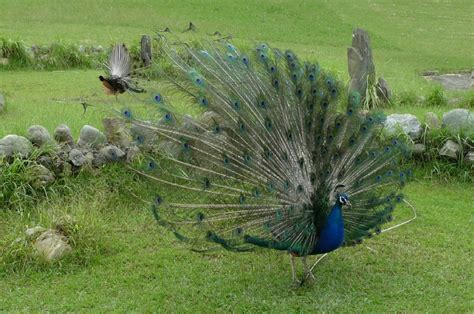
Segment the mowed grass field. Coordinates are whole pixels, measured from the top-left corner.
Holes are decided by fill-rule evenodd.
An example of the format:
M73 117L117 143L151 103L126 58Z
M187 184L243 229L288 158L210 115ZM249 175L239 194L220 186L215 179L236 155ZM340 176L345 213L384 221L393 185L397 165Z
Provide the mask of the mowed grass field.
M85 173L66 182L70 192L31 204L20 212L0 210L0 252L10 252L15 259L0 259L0 311L87 311L248 312L313 312L474 312L472 257L474 187L470 184L433 182L418 177L405 191L408 198L418 209L418 219L412 223L365 242L357 247L338 250L326 257L316 269L316 284L295 290L290 288L289 258L284 254L271 251L237 254L223 251L204 255L190 252L165 231L157 227L146 206L135 198L148 200L147 183L134 181L132 175L113 165L94 175ZM0 37L23 40L28 44L48 44L55 41L107 47L117 42L136 44L142 34L166 27L180 32L191 21L197 25L200 34L212 33L217 30L224 34L231 33L236 43L247 47L262 41L283 49L290 47L305 58L319 61L323 67L334 71L342 81L347 81L346 47L350 45L352 29L359 27L369 30L378 74L385 77L396 95L408 92L423 96L433 88L419 75L425 70L456 71L469 70L473 67L472 44L474 4L469 1L107 1L22 1L0 0ZM104 95L97 77L102 72L97 70L43 71L4 71L0 69L0 91L7 97L8 111L0 117L0 136L11 133L23 134L31 124L42 124L52 131L59 123L67 123L77 136L81 125L88 124L99 127L115 99ZM45 265L23 252L11 253L11 243L23 235L25 228L41 224L48 227L56 217L71 214L78 222L78 237L74 254L60 263ZM422 118L427 110L442 114L448 107L406 107L387 108L388 112L411 112ZM410 217L410 209L402 206L396 213L394 224ZM78 100L82 95L92 105L84 115ZM447 93L451 98L464 97L466 92Z

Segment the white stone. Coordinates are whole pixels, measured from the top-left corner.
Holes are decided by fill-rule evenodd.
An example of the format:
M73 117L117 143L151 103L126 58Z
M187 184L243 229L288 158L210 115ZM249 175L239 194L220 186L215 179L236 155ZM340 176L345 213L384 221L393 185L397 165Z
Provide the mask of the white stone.
M31 228L26 229L25 233L28 238L34 238L39 234L45 231L46 229L44 227L40 226L36 226Z
M72 247L69 244L66 237L57 233L56 231L49 229L42 233L36 240L34 246L38 255L42 256L46 261L54 261L60 259L72 251Z
M457 143L451 140L447 140L446 142L440 150L439 153L440 156L451 157L449 158L457 159L458 155L461 150L461 146Z
M474 112L470 112L469 110L465 109L453 109L443 114L442 122L442 126L452 133L457 133L462 132L466 134L474 134Z
M384 123L385 131L391 135L397 135L400 129L406 134L409 135L412 139L416 139L420 137L422 132L421 124L418 119L414 115L408 114L390 114Z
M30 141L25 137L12 134L13 135L8 135L1 139L0 140L0 156L12 157L12 156L17 154L21 156L21 157L25 157L29 155L32 149L32 145Z

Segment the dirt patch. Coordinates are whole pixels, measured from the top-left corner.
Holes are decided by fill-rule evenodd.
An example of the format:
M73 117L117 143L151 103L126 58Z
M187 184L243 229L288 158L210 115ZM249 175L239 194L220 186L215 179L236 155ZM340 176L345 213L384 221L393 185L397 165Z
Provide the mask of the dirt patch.
M423 74L424 78L430 81L434 81L440 83L445 89L452 90L462 90L469 89L473 88L474 84L474 72L465 73L445 74L439 74L434 71L428 71Z

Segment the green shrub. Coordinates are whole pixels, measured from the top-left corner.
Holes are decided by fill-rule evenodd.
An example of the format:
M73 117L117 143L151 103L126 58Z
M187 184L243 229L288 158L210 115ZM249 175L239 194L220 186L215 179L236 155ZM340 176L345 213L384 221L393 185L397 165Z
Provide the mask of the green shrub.
M21 41L17 41L9 40L1 37L0 42L0 58L8 58L8 64L4 66L7 68L23 67L27 67L33 64L33 59L32 55L28 52L25 44Z
M448 103L447 98L445 95L444 89L440 86L435 86L430 92L427 96L425 102L424 100L424 104L425 106L436 107L442 107L447 105Z
M78 47L74 45L67 45L60 43L54 43L49 47L48 51L39 58L38 66L42 68L49 69L58 69L81 68L91 68L95 65L95 61L92 56L79 51Z
M402 106L415 106L419 105L419 97L412 91L406 91L401 93L395 97L395 102Z

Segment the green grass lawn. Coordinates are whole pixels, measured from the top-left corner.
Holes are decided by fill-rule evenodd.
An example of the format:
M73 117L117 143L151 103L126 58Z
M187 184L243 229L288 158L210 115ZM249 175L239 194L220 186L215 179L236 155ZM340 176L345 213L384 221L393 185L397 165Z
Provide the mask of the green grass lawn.
M15 272L0 273L0 310L9 311L127 311L194 311L202 312L232 310L239 312L254 311L286 312L291 311L386 312L416 312L433 311L458 313L472 311L472 292L474 288L472 277L472 212L472 186L465 184L443 184L424 182L413 182L406 190L409 199L418 209L418 219L409 224L366 241L361 245L336 251L325 258L316 268L317 281L314 285L296 290L290 288L289 257L281 253L264 250L254 253L219 252L204 254L190 252L167 232L157 226L145 206L141 206L122 189L106 193L118 184L100 177L84 185L83 189L68 197L44 203L31 211L27 218L11 213L0 213L0 238L11 240L21 235L25 227L38 223L45 225L57 214L67 212L75 217L84 234L78 253L60 264L49 266L33 262ZM411 216L411 211L405 207L400 207L395 214L395 224Z
M35 203L27 203L21 212L0 210L0 251L6 254L0 258L0 311L165 311L180 312L245 311L298 312L302 311L373 312L474 312L472 258L473 247L472 208L474 201L472 184L431 182L426 179L416 180L406 188L407 197L418 209L419 218L412 223L367 241L357 247L338 250L323 260L316 270L317 284L297 290L290 289L289 258L281 253L263 250L253 254L221 252L203 255L191 252L179 244L170 234L156 226L150 213L136 198L146 199L148 186L143 182L133 182L131 174L112 166L104 169L102 175L86 173L65 181L69 191ZM346 47L350 45L352 28L360 27L370 32L378 75L386 77L396 96L408 91L419 96L425 96L434 87L419 76L423 70L461 71L472 68L472 4L468 1L242 1L107 1L49 2L0 0L0 36L23 40L29 44L47 44L57 41L108 46L116 42L138 43L140 35L168 25L173 30L183 30L189 21L196 23L201 34L215 32L232 33L237 43L246 46L263 41L284 49L290 47L305 58L319 61L324 68L334 70L342 81L347 81ZM0 69L0 92L6 95L9 110L0 116L0 137L10 133L24 134L31 124L42 124L51 131L62 122L68 124L77 137L81 125L90 124L100 128L102 118L109 114L108 107L115 104L115 98L105 96L97 77L102 72L94 70L46 71L5 71ZM49 226L54 219L66 213L73 215L78 224L75 253L60 263L44 265L25 250L10 245L29 227L39 224ZM442 107L400 106L385 109L389 113L413 113L422 119L427 110L440 115L456 104ZM402 207L396 211L394 224L410 217L409 209ZM82 96L92 105L84 115L78 99ZM449 97L466 97L466 92L452 92Z

